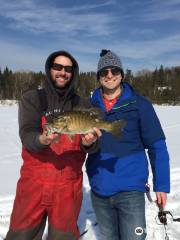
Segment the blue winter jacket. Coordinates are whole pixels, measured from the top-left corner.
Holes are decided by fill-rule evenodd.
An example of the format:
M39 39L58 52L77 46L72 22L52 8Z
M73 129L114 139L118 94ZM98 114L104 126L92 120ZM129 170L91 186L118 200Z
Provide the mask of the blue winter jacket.
M116 103L110 111L106 112L101 93L101 88L96 89L91 99L94 106L102 109L105 114L105 120L112 122L119 119L124 119L128 122L123 129L123 136L120 140L104 130L102 136L100 139L100 149L95 153L89 154L86 163L87 172L91 188L96 193L101 196L111 196L122 191L138 191L145 192L148 179L148 154L153 174L153 188L155 192L170 192L170 181L169 158L165 141L165 136L157 116L151 103L145 98L136 93L129 84L123 82L123 92Z

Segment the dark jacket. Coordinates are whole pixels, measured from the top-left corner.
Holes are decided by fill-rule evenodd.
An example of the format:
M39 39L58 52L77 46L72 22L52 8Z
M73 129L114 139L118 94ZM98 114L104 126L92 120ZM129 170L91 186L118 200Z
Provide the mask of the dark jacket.
M67 111L71 110L76 107L79 108L89 108L91 103L87 100L83 99L77 95L75 91L78 83L78 75L79 69L78 64L74 58L68 53L63 51L59 51L51 54L47 59L45 67L47 77L44 83L44 90L46 94L47 102L47 108L45 112L46 113L42 112L42 107L40 101L39 95L37 90L32 90L25 93L22 98L19 105L19 132L22 143L29 151L38 151L42 149L47 148L47 146L43 145L39 142L39 136L42 130L41 121L42 115L45 115L48 120L58 115L63 111ZM51 64L54 58L62 54L68 57L72 60L74 70L72 79L70 83L66 88L62 90L55 87L51 78L50 69ZM92 148L91 146L92 151L96 144L93 144Z
M46 111L44 112L41 104L39 95L37 90L30 91L24 94L19 105L19 132L22 143L22 152L23 164L21 168L21 176L18 182L15 201L11 219L10 228L17 231L21 229L25 230L30 229L40 223L41 223L43 214L50 214L48 223L63 234L72 234L78 238L79 236L79 231L77 227L77 222L82 200L82 166L86 158L86 153L82 151L80 145L81 141L81 137L77 134L73 140L66 134L61 135L59 141L46 146L42 145L38 140L43 128L43 123L42 119L54 117L64 111L72 110L75 107L89 107L90 103L79 97L75 92L75 88L77 83L78 71L78 65L74 58L67 52L55 52L48 57L46 64L46 72L47 78L44 84L44 89L47 102ZM53 84L50 73L50 67L52 62L55 57L62 54L71 58L74 68L73 77L68 86L63 90L57 89ZM89 149L93 149L95 145L94 143Z
M88 158L86 162L87 172L92 190L98 194L104 196L110 196L121 191L140 191L145 192L148 179L148 161L145 150L147 148L153 173L154 191L169 192L170 190L169 156L167 151L164 134L157 116L151 103L146 99L138 94L127 84L123 82L123 92L116 103L110 111L106 112L102 97L101 88L98 89L93 93L92 100L93 105L102 109L105 113L105 119L111 122L120 119L125 119L127 122L123 130L123 135L122 139L118 139L109 133L108 132L104 132L100 140L100 150L93 154L89 154Z

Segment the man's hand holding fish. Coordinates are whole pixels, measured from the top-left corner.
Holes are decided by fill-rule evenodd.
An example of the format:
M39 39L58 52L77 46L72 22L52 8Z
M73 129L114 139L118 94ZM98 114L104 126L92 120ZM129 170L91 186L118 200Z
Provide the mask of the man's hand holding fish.
M89 146L95 142L95 140L96 142L98 138L101 137L102 133L101 132L98 128L94 127L93 130L93 132L90 132L86 134L83 134L81 135L82 143L84 146Z

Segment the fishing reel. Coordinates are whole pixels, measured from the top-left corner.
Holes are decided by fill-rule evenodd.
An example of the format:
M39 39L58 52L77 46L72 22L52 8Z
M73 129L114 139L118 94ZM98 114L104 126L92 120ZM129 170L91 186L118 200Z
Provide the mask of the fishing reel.
M168 221L170 218L171 222L180 222L180 218L174 218L171 212L169 211L164 211L163 207L159 207L159 210L157 216L155 218L157 224L159 225L163 225L165 234L165 240L169 240L169 237L167 233L166 226L168 225ZM146 187L146 191L147 189L146 195L150 203L154 203L153 202L150 192L150 186L147 182Z
M167 219L168 219L167 217L169 216L172 222L180 222L180 218L174 218L171 212L169 211L165 211L161 208L160 208L157 216L156 217L156 221L158 225L167 225L168 223Z
M159 210L158 214L155 219L156 219L156 223L159 225L163 225L164 226L165 236L165 240L169 240L170 239L167 233L167 231L166 227L168 224L168 217L170 217L171 221L174 222L180 222L180 218L174 218L171 212L169 211L164 211L163 208L159 208Z

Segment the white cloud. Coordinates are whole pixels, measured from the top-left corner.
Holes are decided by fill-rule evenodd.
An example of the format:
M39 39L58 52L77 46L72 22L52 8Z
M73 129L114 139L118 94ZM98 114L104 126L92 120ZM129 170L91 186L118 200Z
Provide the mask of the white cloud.
M179 21L180 19L180 0L174 0L166 1L162 0L158 1L156 0L152 0L149 5L148 1L147 4L150 6L144 9L144 14L142 14L138 17L143 21L153 21L170 20L175 20Z
M170 53L174 51L180 51L180 34L176 35L162 38L151 40L147 40L131 41L131 39L127 40L120 40L122 41L116 40L110 41L107 39L105 39L100 42L101 41L96 41L86 40L84 43L85 47L82 47L82 41L80 40L74 39L70 39L67 41L67 45L72 46L73 46L74 51L81 52L79 53L97 54L101 49L105 48L113 50L119 54L120 56L127 57L133 59L144 59L148 58L150 59L155 58L164 54L166 54Z
M82 5L77 7L72 7L71 10L76 11L89 10L94 9L101 8L105 6L108 6L116 4L116 0L109 0L101 3L91 4Z
M90 60L90 59L89 55L83 56L83 54L79 53L76 52L76 49L74 49L72 44L72 50L71 48L67 49L67 44L62 45L60 49L55 45L52 47L41 48L37 48L30 46L19 44L18 42L14 42L10 40L6 39L7 40L0 40L0 68L3 69L7 66L9 68L14 71L22 70L35 71L44 71L44 68L45 62L49 54L50 55L53 51L62 50L69 51L77 60L79 62L80 70L83 71L95 70L96 68L96 59Z
M13 29L17 29L22 30L27 32L42 33L42 32L47 33L66 34L73 35L84 34L96 36L107 35L112 32L111 25L114 22L116 22L117 18L111 14L101 12L97 13L90 11L91 9L98 8L109 5L115 2L111 0L101 4L87 5L83 5L79 8L75 7L63 8L57 8L52 6L37 6L35 1L17 1L13 3L7 0L6 1L0 0L1 10L0 15L5 18L10 20L8 26Z
M0 53L1 51L0 58L0 67L3 68L7 67L13 70L33 70L37 71L44 70L44 62L47 56L45 54L42 50L33 48L34 47L19 45L16 43L5 41L0 40Z
M99 53L102 48L110 49L120 55L125 63L132 68L143 68L162 64L171 66L178 63L179 59L177 52L180 51L180 34L179 30L173 35L168 35L168 30L166 37L162 37L156 34L156 39L153 38L155 30L151 25L147 28L145 23L153 19L159 20L165 19L167 15L178 20L180 15L179 10L173 7L180 2L180 1L173 0L166 2L153 0L145 4L150 7L141 9L140 1L136 1L142 14L135 11L126 13L121 7L118 14L112 12L106 13L101 8L115 4L115 0L100 1L95 4L82 4L80 8L75 6L69 7L55 8L52 4L48 6L45 5L37 6L37 2L33 0L14 0L13 2L9 0L4 1L0 0L1 11L0 16L8 20L6 24L14 30L18 29L16 39L20 37L21 30L28 34L32 39L38 41L41 36L42 46L30 47L24 42L23 46L11 39L7 39L5 35L0 41L0 66L6 65L13 69L28 69L38 71L44 69L44 63L46 58L51 52L60 48L71 52L78 59L81 71L95 70L99 57ZM121 28L122 24L126 24L124 19L132 20L137 19L139 24L139 28L124 25L132 36L139 36L139 40L136 38L126 38L126 35L121 35ZM49 33L49 35L44 35L40 33ZM140 36L145 36L145 40Z
M136 42L133 43L129 41L122 41L104 42L86 40L83 44L81 40L70 39L63 43L61 43L61 49L64 49L72 53L78 61L80 66L80 71L87 71L91 70L95 71L99 57L100 49L105 48L110 49L116 53L122 58L123 64L125 69L128 68L132 69L133 71L140 70L143 68L149 68L151 69L162 64L165 66L175 66L180 65L180 55L176 52L180 51L180 35L170 37L166 38L157 40ZM50 53L54 51L59 50L57 44L52 44L53 48L48 47L39 49L24 45L19 45L16 41L16 43L11 42L7 40L5 41L0 40L0 66L3 67L7 65L9 67L13 70L19 69L36 70L34 71L44 70L44 64L47 57Z

